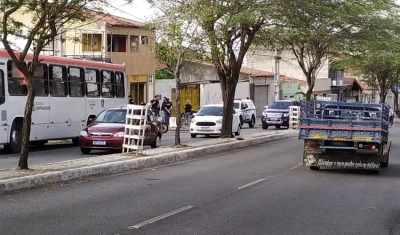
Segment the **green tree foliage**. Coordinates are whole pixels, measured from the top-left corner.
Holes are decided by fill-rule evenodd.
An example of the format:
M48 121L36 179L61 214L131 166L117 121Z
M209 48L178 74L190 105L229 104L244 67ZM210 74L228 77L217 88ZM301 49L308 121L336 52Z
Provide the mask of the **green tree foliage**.
M0 6L1 25L0 30L1 41L3 45L12 59L16 67L23 75L26 82L28 93L24 115L23 123L16 123L19 134L18 143L7 145L7 148L13 152L17 152L21 151L18 166L21 169L28 169L29 141L32 119L32 112L35 96L35 90L32 79L36 68L40 65L40 54L45 47L59 34L63 32L63 26L66 24L84 20L83 10L87 7L99 7L103 5L101 1L71 0L3 0ZM22 39L26 42L20 51L14 50L17 49L13 43L13 38ZM27 67L24 62L32 48L34 48L32 57L28 59L32 62Z
M341 54L350 52L362 42L366 40L370 32L380 29L383 16L388 14L393 8L393 0L383 0L379 1L371 0L322 1L316 0L305 1L299 0L283 1L277 1L272 8L274 13L271 19L275 24L275 27L266 28L257 40L257 44L262 47L278 49L290 49L296 58L299 65L307 80L308 88L306 95L306 100L311 100L312 94L319 71L324 65L329 56Z
M173 75L172 75L169 73L164 69L158 69L160 70L156 70L155 74L155 78L158 79L174 79Z
M220 1L198 0L183 0L182 3L188 9L190 9L191 14L196 20L202 31L206 39L211 61L214 65L220 81L221 88L224 105L223 114L221 136L222 138L233 137L232 131L233 109L234 98L240 72L246 53L252 44L255 37L266 24L267 5L267 1L251 0L244 1L232 0Z
M149 3L161 13L150 24L151 27L157 29L157 40L155 51L156 60L165 64L164 72L172 75L176 83L176 116L177 127L175 133L175 145L181 145L180 135L181 121L180 115L181 113L180 94L181 86L181 78L182 72L189 63L198 60L202 54L202 43L203 39L199 36L198 26L190 15L188 10L184 5L179 3L180 2L165 0L149 0Z

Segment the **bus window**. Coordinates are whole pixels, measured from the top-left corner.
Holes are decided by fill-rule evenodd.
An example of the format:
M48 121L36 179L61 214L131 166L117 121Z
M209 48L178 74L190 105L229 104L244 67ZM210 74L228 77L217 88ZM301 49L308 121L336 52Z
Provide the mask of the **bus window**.
M84 79L82 75L83 73L83 69L76 68L70 67L69 70L69 95L72 97L83 97L85 96Z
M101 92L101 96L104 97L112 98L114 97L113 80L113 72L109 71L102 71Z
M98 70L86 69L85 72L86 90L86 95L89 97L98 97L100 96L99 87L99 74Z
M35 69L34 73L32 77L32 81L36 96L46 97L49 93L48 88L49 88L48 84L47 73L47 65L45 64L39 64ZM30 66L31 62L27 65Z
M124 78L124 74L120 72L116 72L115 75L115 85L116 97L119 98L126 98L124 97L125 95Z
M67 91L67 80L66 67L62 66L53 66L53 64L50 68L50 95L54 97L62 97L67 96L68 92Z
M7 64L8 76L8 89L9 95L14 96L23 96L27 95L27 89L26 82L24 78L24 75L18 70L13 61L9 60Z
M0 104L3 104L5 101L5 89L4 78L4 74L3 70L0 70Z

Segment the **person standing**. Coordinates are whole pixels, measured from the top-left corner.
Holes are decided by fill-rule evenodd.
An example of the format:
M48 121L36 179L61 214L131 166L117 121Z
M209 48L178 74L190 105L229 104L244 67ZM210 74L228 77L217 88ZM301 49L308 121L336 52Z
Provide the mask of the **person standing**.
M133 100L132 95L129 95L128 98L128 104L134 104L134 98Z
M157 118L159 115L159 105L158 96L154 96L154 98L155 99L151 100L151 107L152 111L155 115Z
M190 119L192 111L192 107L190 101L191 100L187 100L185 105L184 108L184 113L185 125L189 125L191 120Z
M165 124L169 126L169 118L170 120L173 105L169 98L168 99L167 97L165 102L163 102L164 110L163 109L165 116Z

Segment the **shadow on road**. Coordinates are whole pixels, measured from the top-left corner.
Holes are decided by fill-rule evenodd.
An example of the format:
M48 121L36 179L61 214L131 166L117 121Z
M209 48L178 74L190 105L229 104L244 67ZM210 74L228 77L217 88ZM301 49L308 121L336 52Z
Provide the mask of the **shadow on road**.
M47 144L43 146L37 146L31 145L29 151L32 152L43 151L59 149L75 147L78 147L70 143L59 143L55 144ZM3 148L1 149L0 150L0 154L3 155L12 155L5 152L4 148Z
M364 175L366 175L377 176L371 170L357 169L326 169L322 168L317 172L325 173L344 174ZM379 175L379 177L399 177L400 179L400 165L398 164L389 164L388 168L381 168Z

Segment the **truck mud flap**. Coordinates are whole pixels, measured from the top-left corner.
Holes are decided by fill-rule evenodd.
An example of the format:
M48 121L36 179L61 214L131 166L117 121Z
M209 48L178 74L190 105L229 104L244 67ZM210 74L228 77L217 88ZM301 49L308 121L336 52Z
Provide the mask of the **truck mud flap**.
M363 155L355 153L350 152L346 152L336 153L326 152L321 149L305 149L303 155L303 165L310 166L320 167L337 168L360 169L379 170L380 166L381 156L377 155Z

